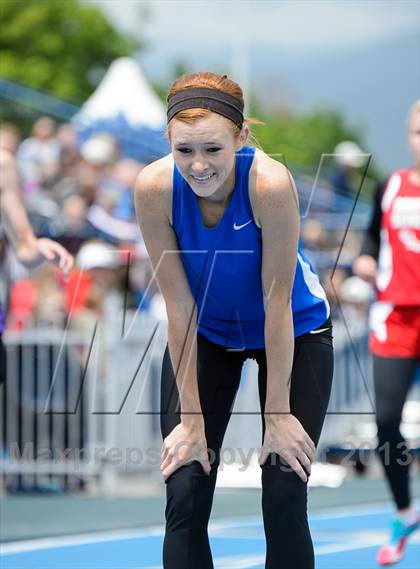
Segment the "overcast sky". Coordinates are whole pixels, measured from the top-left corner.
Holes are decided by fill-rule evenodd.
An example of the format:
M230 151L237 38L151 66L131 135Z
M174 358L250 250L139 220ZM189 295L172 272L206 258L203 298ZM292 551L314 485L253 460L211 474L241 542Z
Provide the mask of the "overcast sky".
M118 25L134 33L139 29L142 36L147 35L156 51L162 46L170 44L175 52L186 53L198 42L209 41L229 43L236 37L244 34L260 44L283 46L298 50L349 47L373 42L394 35L419 29L419 0L296 0L292 1L240 0L209 1L191 0L155 0L146 2L135 0L99 0L97 1ZM150 17L145 23L140 14L142 10L148 10Z
M351 127L355 125L363 129L368 150L376 153L378 161L385 169L406 165L410 160L405 139L405 118L408 107L414 99L420 97L420 2L416 0L300 0L289 1L243 0L156 0L148 2L136 0L88 0L88 3L99 5L117 27L148 41L148 50L141 52L140 63L148 78L168 85L174 61L185 61L189 71L208 70L227 72L232 78L240 83L246 95L251 89L267 104L269 95L281 97L299 112L320 104L341 111Z

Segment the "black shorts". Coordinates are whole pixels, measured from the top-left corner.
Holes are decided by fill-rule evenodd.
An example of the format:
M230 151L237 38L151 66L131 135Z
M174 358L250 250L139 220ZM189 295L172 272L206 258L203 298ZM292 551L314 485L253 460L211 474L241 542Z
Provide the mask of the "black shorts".
M296 337L295 338L295 344L303 341L307 342L324 343L332 347L333 345L333 326L332 321L329 316L326 321L322 324L313 330Z

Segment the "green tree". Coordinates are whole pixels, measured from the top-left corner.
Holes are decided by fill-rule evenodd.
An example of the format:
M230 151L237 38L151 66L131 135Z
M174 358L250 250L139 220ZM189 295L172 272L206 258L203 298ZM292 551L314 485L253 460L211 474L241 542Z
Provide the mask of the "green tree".
M358 130L347 126L341 114L333 110L321 108L315 108L302 115L294 114L287 112L279 112L264 116L260 111L257 99L253 98L250 115L263 121L264 125L252 125L252 131L257 141L266 152L295 170L313 177L316 172L323 154L332 154L336 145L345 140L351 140L359 144L362 148L366 148L362 135ZM322 165L321 178L327 177L333 162L332 156L325 156ZM381 176L371 163L368 172L369 178L376 179ZM360 168L360 177L363 173L363 168ZM366 185L371 189L367 180Z
M289 166L293 171L313 177L317 171L322 155L332 154L336 145L345 140L352 140L364 148L363 136L359 129L351 128L346 124L344 118L339 112L329 108L314 108L302 114L283 111L276 111L264 112L257 93L255 89L248 93L249 107L248 116L260 120L263 124L251 124L253 137L249 143L260 145L264 151ZM185 73L191 72L188 63L182 60L176 60L164 83L153 82L153 87L165 105L168 90L173 81ZM321 178L328 177L333 161L331 156L326 156L323 161L321 174ZM368 172L369 177L374 180L380 178L380 174L371 163ZM229 69L213 69L220 73L229 73ZM363 167L355 177L360 180L363 173ZM367 180L364 184L369 186L368 193L372 190Z
M81 5L77 0L0 0L0 76L52 94L58 97L80 103L88 97L101 74L116 57L127 55L142 47L139 41L116 31L100 9L85 4Z
M286 162L296 163L309 168L317 167L320 158L323 153L332 153L336 145L343 140L350 139L358 142L360 138L359 134L345 126L343 119L339 114L332 111L315 109L304 115L297 115L289 113L277 113L270 116L262 116L255 113L257 118L261 118L265 124L253 126L253 131L259 142L267 153L282 154Z
M172 64L171 70L168 74L164 83L160 82L152 81L152 86L154 90L165 105L166 105L166 100L169 89L173 82L177 79L182 75L190 72L188 65L184 61L180 60L175 60Z

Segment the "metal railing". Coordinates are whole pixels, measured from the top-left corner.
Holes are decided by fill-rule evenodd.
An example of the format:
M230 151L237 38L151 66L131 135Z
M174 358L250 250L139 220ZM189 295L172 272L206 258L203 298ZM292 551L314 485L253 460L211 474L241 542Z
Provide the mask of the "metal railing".
M115 489L119 472L158 472L161 443L159 423L160 372L163 354L166 344L166 323L156 322L145 314L129 314L124 321L131 324L123 330L121 318L95 323L86 333L57 330L37 330L5 334L7 361L7 377L5 387L0 392L2 411L0 469L6 488L69 491L83 489L91 478L98 478L104 489L111 492ZM328 415L322 437L322 445L344 436L360 418L359 412L372 414L366 325L360 322L348 335L345 328L336 325L334 331L335 357L335 374ZM255 362L248 360L244 365L240 387L223 447L257 448L261 443L261 419L259 413L257 370Z
M330 401L324 426L318 448L321 450L340 439L344 439L353 432L355 423L359 422L361 417L371 419L373 414L372 401L372 381L370 369L370 357L367 341L367 327L364 320L351 322L351 329L347 328L339 322L334 322L333 334L334 338L334 375ZM245 364L243 369L240 387L235 402L233 413L224 442L224 447L235 452L239 447L245 454L251 449L258 449L261 444L261 424L258 389L258 367L255 361L248 360Z
M39 329L22 333L10 332L5 335L6 361L6 381L1 394L2 419L1 424L1 455L0 470L5 476L5 483L8 488L54 490L83 488L85 476L98 473L98 469L88 457L98 438L97 423L88 411L91 394L87 388L89 373L83 366L84 355L89 348L89 338L79 333ZM80 456L74 456L76 449L80 449ZM72 457L69 449L74 449ZM78 465L75 469L75 459Z

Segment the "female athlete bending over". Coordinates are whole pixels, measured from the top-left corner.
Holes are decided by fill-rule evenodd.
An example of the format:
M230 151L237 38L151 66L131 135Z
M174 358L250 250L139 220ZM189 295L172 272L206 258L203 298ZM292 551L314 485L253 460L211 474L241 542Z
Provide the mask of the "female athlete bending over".
M165 569L213 569L207 530L222 444L240 379L243 361L254 357L259 365L259 390L263 437L260 463L262 470L262 505L267 546L266 569L313 568L314 554L307 519L307 482L329 400L333 371L333 354L330 311L326 296L312 267L299 248L299 210L296 190L288 169L262 151L246 144L251 130L243 116L243 96L240 86L226 77L205 71L183 76L174 83L168 95L168 134L173 152L143 169L136 184L136 208L145 243L165 300L168 318L168 345L163 359L161 387L162 470L167 489L166 526L163 559Z

